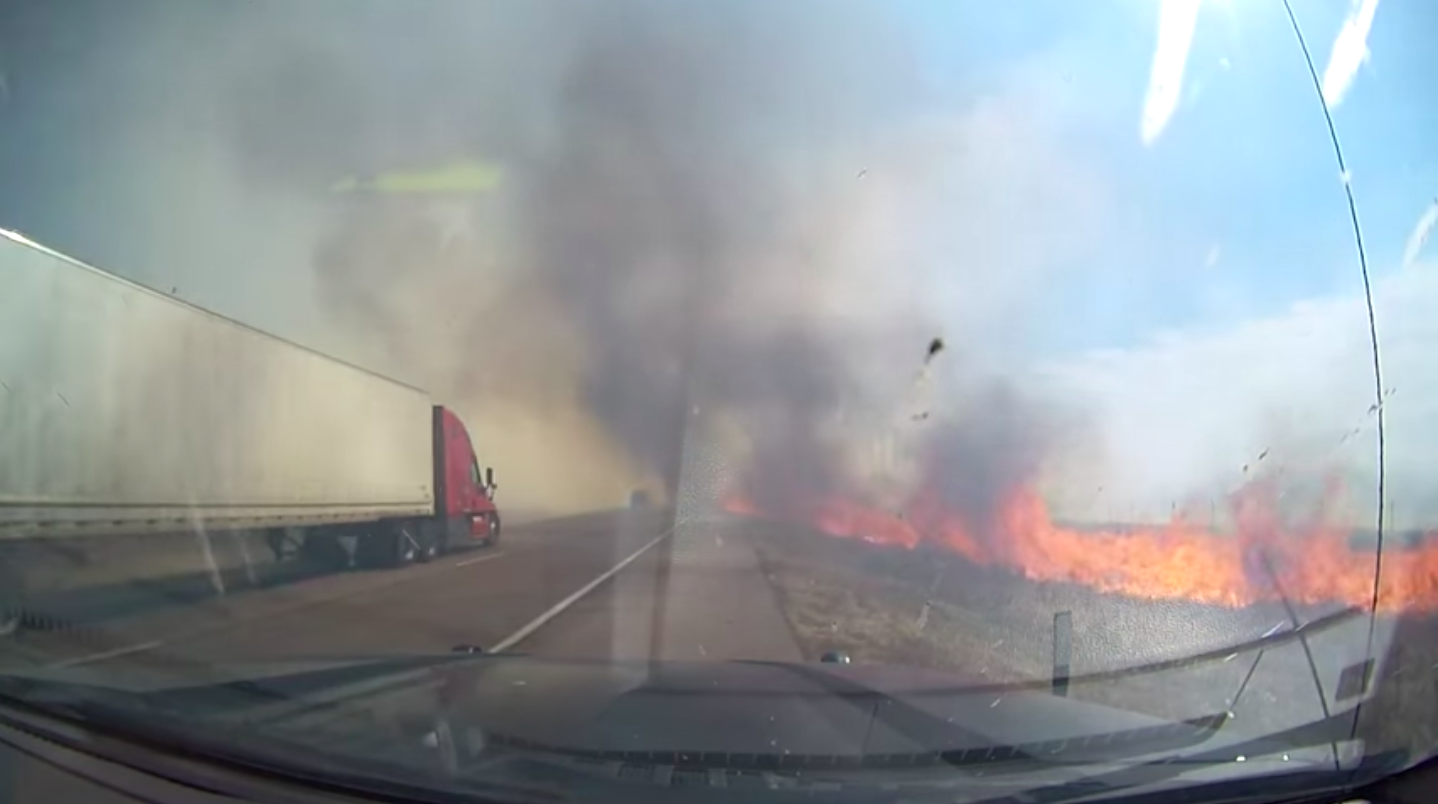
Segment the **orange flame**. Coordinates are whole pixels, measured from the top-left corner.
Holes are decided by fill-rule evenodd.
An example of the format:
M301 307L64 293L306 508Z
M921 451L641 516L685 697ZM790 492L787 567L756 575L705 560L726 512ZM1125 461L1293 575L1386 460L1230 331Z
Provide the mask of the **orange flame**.
M923 542L944 546L977 565L1005 568L1031 580L1080 583L1100 591L1151 599L1180 599L1233 607L1280 600L1317 605L1338 603L1368 608L1372 602L1375 551L1351 547L1346 529L1325 523L1321 511L1304 523L1285 522L1278 516L1277 493L1273 486L1256 481L1232 496L1233 532L1223 533L1177 516L1164 525L1105 530L1078 529L1053 523L1043 499L1030 488L1018 488L1001 502L987 535L976 532L969 520L930 495L920 494L900 515L837 494L785 506L785 514L763 510L747 498L731 497L725 504L730 512L763 518L796 520L826 534L912 549ZM1428 542L1413 550L1385 548L1378 609L1385 611L1438 611L1438 545Z

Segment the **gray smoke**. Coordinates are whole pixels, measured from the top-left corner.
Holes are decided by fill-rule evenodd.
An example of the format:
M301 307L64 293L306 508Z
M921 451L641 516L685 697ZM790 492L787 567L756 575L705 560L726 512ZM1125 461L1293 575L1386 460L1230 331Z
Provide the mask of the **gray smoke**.
M486 237L514 237L515 282L542 294L581 342L580 392L584 406L631 455L672 491L677 484L690 411L715 405L741 409L759 447L820 468L825 462L807 435L813 421L855 388L834 361L844 338L829 321L818 330L802 316L756 329L743 308L756 296L784 312L806 304L791 288L825 281L825 267L800 259L775 260L772 253L791 247L793 164L809 146L830 147L824 127L850 132L908 91L898 52L873 26L817 3L689 5L643 2L604 3L525 12L530 28L503 14L450 7L450 14L400 25L430 45L421 55L368 29L358 57L293 36L265 68L238 85L232 145L261 183L341 175L418 128L429 135L399 162L419 163L468 150L487 154L508 169L498 217L470 207L468 222ZM446 348L409 338L414 312L392 301L400 289L467 266L442 252L442 232L400 199L357 200L315 254L321 297L345 318L375 334L396 363L421 358L405 349ZM539 341L555 320L514 316L498 331L490 314L454 310L476 320L453 329L468 343ZM508 59L470 57L443 28L495 25L530 39L531 49L510 48ZM395 53L394 72L406 72L402 56L431 64L431 74L410 69L409 83L374 74L376 53ZM533 90L522 97L499 90L493 71ZM466 369L482 375L486 363L504 362L498 351L476 357ZM543 351L518 347L524 361L545 360Z
M524 463L536 497L554 493L546 478L578 465L631 483L631 469L674 491L696 413L725 412L745 431L750 495L772 503L837 490L851 479L843 435L883 436L936 334L986 346L942 356L948 375L932 408L936 446L921 450L963 505L988 506L1002 487L1037 464L1044 412L1005 400L953 414L954 401L987 396L1029 290L1092 240L1102 200L1019 101L976 97L970 109L929 120L932 99L885 9L803 0L697 3L637 0L523 3L314 1L136 13L124 43L95 48L73 78L107 76L103 129L124 131L120 179L83 184L108 199L84 233L98 263L121 241L129 262L181 276L201 303L243 286L247 300L312 298L322 313L305 321L323 348L342 343L343 356L427 388L478 427L499 471ZM478 158L503 170L498 190L447 197L329 192L339 177L424 168ZM264 325L264 318L236 306L221 311ZM133 55L164 44L159 61Z
M776 215L786 215L779 180L793 111L841 89L828 81L807 81L793 71L810 47L834 48L833 57L849 51L823 39L803 45L800 30L778 35L784 15L741 4L692 16L670 4L645 7L649 14L599 26L581 45L559 89L555 114L559 142L552 155L536 168L527 219L533 221L537 266L582 330L590 348L583 386L588 406L673 489L678 480L686 421L695 405L736 405L752 413L771 407L780 420L757 436L763 445L792 440L809 428L795 417L819 415L836 403L844 389L831 360L836 344L801 326L757 337L746 330L740 306L746 290L779 287L787 278L773 273L804 271L801 262L768 267L751 259L771 247Z
M970 392L956 402L952 417L929 436L923 445L924 485L918 489L918 497L941 500L947 508L964 518L969 531L982 539L993 540L1003 538L996 519L1005 500L1022 484L1030 483L1038 476L1042 463L1055 445L1060 412L1040 407L1038 402L1007 381L993 380L986 383L972 383Z

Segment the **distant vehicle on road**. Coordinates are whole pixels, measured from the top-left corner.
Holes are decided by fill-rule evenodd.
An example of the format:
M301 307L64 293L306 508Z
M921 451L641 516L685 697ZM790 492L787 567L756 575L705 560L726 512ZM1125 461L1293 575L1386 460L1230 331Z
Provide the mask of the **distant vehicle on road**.
M481 469L465 424L450 410L433 402L424 391L351 365L81 263L14 233L0 230L0 491L0 550L40 540L243 530L262 533L276 556L298 555L314 561L370 566L404 566L464 545L494 543L500 532L493 468ZM0 578L0 630L13 629L17 579Z

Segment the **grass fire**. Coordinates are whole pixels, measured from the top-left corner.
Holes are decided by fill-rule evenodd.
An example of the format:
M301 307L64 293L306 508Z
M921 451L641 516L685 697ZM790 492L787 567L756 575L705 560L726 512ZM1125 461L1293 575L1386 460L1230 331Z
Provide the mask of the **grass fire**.
M977 565L1005 569L1034 581L1078 583L1100 591L1156 600L1183 600L1234 607L1281 601L1310 605L1339 604L1367 607L1373 603L1375 562L1374 548L1357 546L1352 528L1332 523L1323 505L1301 518L1279 516L1279 484L1255 479L1228 498L1228 526L1192 521L1177 513L1167 524L1123 527L1066 525L1055 521L1042 497L1028 484L1005 491L988 521L980 521L925 489L896 511L865 502L862 497L833 493L761 505L742 493L729 496L724 506L732 513L797 523L832 536L909 549L925 544L941 546ZM1438 544L1423 542L1414 546L1384 551L1377 609L1387 612L1438 612Z

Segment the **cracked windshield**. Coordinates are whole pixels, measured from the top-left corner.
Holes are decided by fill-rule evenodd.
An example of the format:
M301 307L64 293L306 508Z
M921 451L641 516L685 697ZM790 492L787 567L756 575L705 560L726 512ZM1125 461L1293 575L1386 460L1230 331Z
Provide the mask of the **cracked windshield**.
M444 790L494 800L825 796L960 800L1106 798L1185 787L1201 798L1348 789L1420 763L1438 748L1438 375L1434 375L1438 161L1430 145L1438 101L1417 77L1438 73L1430 5L1372 0L1095 0L1091 2L660 2L17 0L0 13L0 709L182 748L188 757L378 790Z

